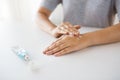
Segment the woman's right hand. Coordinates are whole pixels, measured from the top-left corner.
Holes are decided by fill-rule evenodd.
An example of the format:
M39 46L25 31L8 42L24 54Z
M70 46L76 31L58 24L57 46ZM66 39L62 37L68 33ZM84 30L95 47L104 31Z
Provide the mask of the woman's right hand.
M54 29L52 31L52 35L56 37L57 38L63 35L70 35L79 36L80 34L78 30L80 29L80 26L78 25L74 25L74 26L71 24L67 22L63 23L59 25Z

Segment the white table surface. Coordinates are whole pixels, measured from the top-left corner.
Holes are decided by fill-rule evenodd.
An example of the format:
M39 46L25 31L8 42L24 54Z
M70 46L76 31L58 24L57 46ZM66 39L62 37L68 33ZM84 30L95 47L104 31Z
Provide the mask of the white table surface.
M75 52L74 53L59 57L49 56L43 55L42 51L49 45L50 45L52 41L56 41L54 40L56 39L46 33L41 31L37 26L31 23L25 22L19 22L15 21L13 22L0 22L0 80L120 80L120 43L116 43L112 44L98 46L92 47L87 48L83 50ZM38 72L34 72L28 69L27 65L22 61L13 53L11 51L11 47L16 45L20 46L24 48L30 52L30 54L35 61L39 64L40 69ZM99 29L95 28L92 28L84 27L80 29L81 33L97 30Z

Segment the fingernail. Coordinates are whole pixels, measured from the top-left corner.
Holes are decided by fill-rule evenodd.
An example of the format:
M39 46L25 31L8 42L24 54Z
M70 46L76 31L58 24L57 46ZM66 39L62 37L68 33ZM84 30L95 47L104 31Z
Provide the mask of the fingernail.
M46 54L49 55L53 54L53 51L47 51Z
M46 51L43 51L43 54L46 54Z
M46 52L47 55L49 52Z

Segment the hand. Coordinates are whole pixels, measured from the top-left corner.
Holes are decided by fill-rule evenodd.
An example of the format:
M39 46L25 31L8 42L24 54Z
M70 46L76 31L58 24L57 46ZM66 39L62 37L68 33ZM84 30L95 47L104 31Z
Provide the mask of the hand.
M82 35L78 37L79 36L65 35L61 37L56 41L54 42L47 48L46 49L44 52L44 54L49 55L60 56L68 53L82 49L87 47L91 44L90 43L87 37L83 34L84 35Z
M79 28L80 30L80 26L78 25L76 25L74 26L67 22L65 23L63 23L54 29L52 31L53 36L58 37L59 37L65 34L70 35L79 36L80 34L78 30Z

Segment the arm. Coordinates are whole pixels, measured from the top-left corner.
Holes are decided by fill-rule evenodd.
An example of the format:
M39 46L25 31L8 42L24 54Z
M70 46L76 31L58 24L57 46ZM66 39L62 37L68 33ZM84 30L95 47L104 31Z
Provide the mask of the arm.
M47 9L43 7L40 7L40 8L37 14L37 18L36 21L38 25L41 29L55 37L59 37L64 34L70 34L75 35L79 35L79 33L78 29L80 29L80 26L78 25L73 26L69 23L68 22L64 23L60 24L62 25L57 26L52 23L49 19L49 17L51 13L52 12Z
M110 27L106 28L102 30L100 30L93 32L87 33L85 34L89 39L92 44L89 45L93 46L91 45L96 45L103 44L116 42L120 41L120 23L115 25L114 25Z
M49 46L49 47L44 50L44 54L49 55L59 56L75 51L80 50L84 48L86 48L90 46L96 45L109 43L118 42L120 41L120 22L119 24L106 28L102 30L100 30L93 32L86 33L79 37L67 35L60 38Z
M38 26L43 30L48 33L52 35L52 30L57 26L53 24L49 19L49 17L51 13L52 12L47 9L43 7L40 7L37 14L37 18L36 21Z

